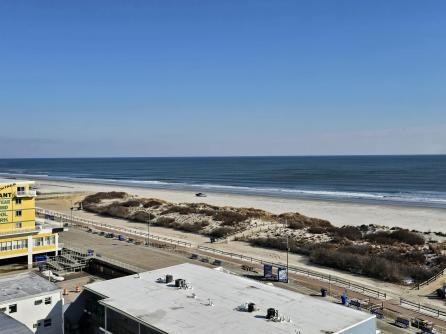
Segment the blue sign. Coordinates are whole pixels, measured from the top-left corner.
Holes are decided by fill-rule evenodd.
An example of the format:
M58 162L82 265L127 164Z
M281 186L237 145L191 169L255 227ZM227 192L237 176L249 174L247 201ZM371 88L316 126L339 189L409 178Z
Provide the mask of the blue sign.
M273 269L272 265L266 264L264 264L264 278L266 278L271 279L273 276Z

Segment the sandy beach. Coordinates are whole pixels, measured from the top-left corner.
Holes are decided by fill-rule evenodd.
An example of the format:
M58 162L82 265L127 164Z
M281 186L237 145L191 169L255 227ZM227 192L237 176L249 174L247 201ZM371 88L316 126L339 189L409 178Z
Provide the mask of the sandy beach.
M314 217L327 219L334 225L340 226L347 225L376 224L391 226L399 226L422 231L439 231L446 232L446 210L430 208L350 203L343 203L324 201L228 194L216 193L207 193L207 197L197 198L193 192L187 191L166 190L108 185L51 181L37 181L36 185L40 194L37 205L47 209L70 213L70 207L77 201L83 199L85 195L102 191L123 191L140 197L151 198L156 198L178 203L203 202L220 206L251 207L265 210L275 213L295 211ZM307 257L296 254L290 254L290 264L308 267L322 273L333 274L346 279L380 289L389 293L396 295L418 296L418 291L399 285L330 268L321 267L309 262ZM233 241L229 243L221 243L213 246L223 250L243 254L271 261L284 263L286 259L286 253L278 250L254 247L245 242ZM190 242L194 245L205 244L209 243L209 238L203 235L183 232L173 229L152 225L150 233ZM123 219L101 216L90 212L75 210L74 215L119 227L133 228L146 230L146 224L138 223Z
M316 200L308 200L272 197L218 193L207 193L207 197L196 197L192 191L169 190L94 184L51 181L44 181L36 182L39 193L61 195L65 193L92 193L102 191L122 191L142 197L162 199L171 202L182 203L201 202L221 206L248 207L257 208L278 214L285 212L297 212L309 216L329 220L334 226L372 224L384 225L391 227L395 226L422 231L429 231L446 233L446 209L362 203L352 203ZM54 210L63 208L54 203Z

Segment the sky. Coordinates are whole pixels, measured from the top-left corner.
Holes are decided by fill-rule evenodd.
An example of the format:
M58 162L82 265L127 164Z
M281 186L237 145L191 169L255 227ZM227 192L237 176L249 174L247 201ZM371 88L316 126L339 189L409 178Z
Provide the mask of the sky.
M446 154L446 2L442 0L306 1L221 0L71 1L37 1L1 0L0 9L0 158L43 157L287 155L406 154Z

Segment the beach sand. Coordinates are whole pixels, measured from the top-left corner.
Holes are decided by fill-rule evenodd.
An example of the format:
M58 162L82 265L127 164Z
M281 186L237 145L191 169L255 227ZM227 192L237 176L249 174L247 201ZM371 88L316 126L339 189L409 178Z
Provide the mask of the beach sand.
M122 191L142 197L151 198L156 198L178 203L197 202L205 202L213 205L257 208L276 213L295 211L310 216L329 220L333 224L338 226L349 225L374 224L405 227L422 231L441 231L446 233L446 209L385 205L350 203L257 196L215 193L207 193L207 197L197 198L193 191L183 191L154 189L108 185L51 181L37 181L39 194L37 206L70 214L71 206L88 194L103 191ZM308 258L297 254L290 254L290 264L300 266L307 267L322 273L331 274L362 284L380 289L396 296L404 295L408 298L424 298L415 290L411 290L407 287L386 282L329 268L317 266L309 262ZM286 252L263 248L254 247L245 242L233 241L228 243L212 244L212 247L227 251L263 259L269 261L285 263L286 259ZM205 236L156 226L150 226L150 233L190 242L195 246L209 243L209 238ZM100 216L93 213L75 210L73 215L116 226L146 230L147 224L128 221L123 219Z
M163 199L167 201L179 203L202 202L219 206L252 207L272 212L277 214L285 212L297 212L309 216L328 220L335 226L351 225L374 224L392 227L400 227L422 231L442 232L446 234L446 209L363 203L352 203L317 200L309 200L273 197L219 193L207 193L207 197L196 197L193 191L170 190L129 187L114 185L106 185L50 181L37 181L38 191L44 194L83 193L90 193L102 191L122 191L142 197ZM57 202L52 209L57 210Z

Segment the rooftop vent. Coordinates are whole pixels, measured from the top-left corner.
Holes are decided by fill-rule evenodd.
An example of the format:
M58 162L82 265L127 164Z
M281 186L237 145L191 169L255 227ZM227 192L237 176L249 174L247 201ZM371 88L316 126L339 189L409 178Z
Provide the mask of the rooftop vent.
M167 284L172 282L173 280L173 276L169 274L167 275L166 275L165 279L165 283Z

